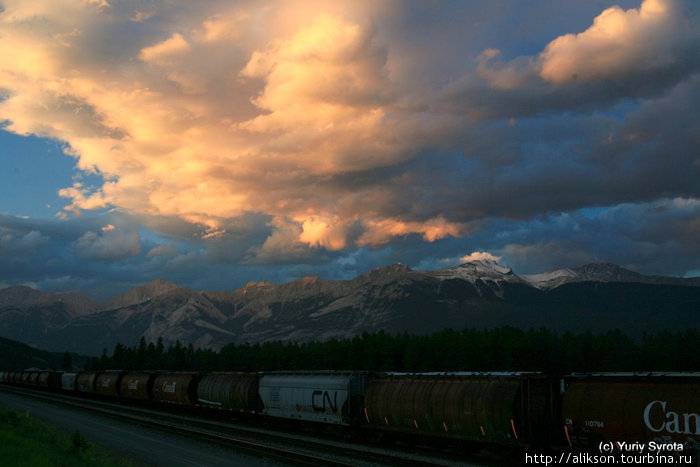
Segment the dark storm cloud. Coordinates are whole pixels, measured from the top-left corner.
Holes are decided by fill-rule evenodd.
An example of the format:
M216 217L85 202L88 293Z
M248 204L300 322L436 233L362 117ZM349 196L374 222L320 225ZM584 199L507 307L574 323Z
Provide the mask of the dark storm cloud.
M679 198L648 203L622 204L609 208L599 208L564 214L552 215L512 225L493 225L492 230L502 231L497 245L493 244L493 250L514 268L529 273L591 262L610 261L647 274L664 274L673 275L698 274L698 258L700 254L700 238L697 234L700 217L700 204L697 200Z
M220 288L234 288L249 280L245 275L255 269L243 267L235 268L230 265L243 259L250 247L259 244L260 236L270 232L264 220L255 215L229 222L226 226L233 231L205 241L190 224L166 222L164 226L151 216L146 223L151 229L144 228L140 217L116 211L96 215L67 219L35 220L0 214L0 285L30 284L46 291L67 290L84 290L99 298L105 298L119 291L159 278L177 281L182 285Z

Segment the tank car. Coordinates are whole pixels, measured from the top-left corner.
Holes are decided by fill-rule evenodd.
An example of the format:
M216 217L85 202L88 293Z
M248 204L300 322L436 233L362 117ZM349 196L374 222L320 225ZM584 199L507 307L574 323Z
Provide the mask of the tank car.
M125 398L146 401L153 399L153 385L154 379L158 376L159 372L139 372L135 373L127 373L121 378L120 385L120 395Z
M258 393L260 376L256 373L212 373L202 377L198 384L197 389L198 404L202 406L234 411L254 413L258 411L262 405Z
M155 378L153 384L153 400L161 402L185 405L195 405L197 398L196 394L197 388L197 383L199 379L199 374L195 373L162 373Z
M60 391L61 387L61 372L51 371L43 371L39 373L37 381L37 386L44 390L55 391Z
M120 383L124 373L123 371L107 371L96 374L94 385L95 392L104 396L115 397L119 396L121 387Z
M97 372L91 371L86 371L78 374L76 382L76 391L84 393L95 393L95 383L97 375Z

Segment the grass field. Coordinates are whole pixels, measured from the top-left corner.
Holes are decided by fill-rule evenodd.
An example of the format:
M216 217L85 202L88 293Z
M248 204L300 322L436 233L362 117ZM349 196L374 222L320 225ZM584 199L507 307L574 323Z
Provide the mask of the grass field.
M58 429L26 415L4 407L0 406L0 466L33 467L52 467L56 466L65 467L117 467L130 467L134 465L130 461L89 442L76 431L71 435L65 434Z

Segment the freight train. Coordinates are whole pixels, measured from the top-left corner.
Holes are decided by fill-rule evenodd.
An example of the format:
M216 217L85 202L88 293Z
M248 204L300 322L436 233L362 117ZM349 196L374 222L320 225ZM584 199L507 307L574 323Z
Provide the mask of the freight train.
M236 412L272 420L294 420L313 425L350 427L362 433L437 440L455 443L474 443L525 448L559 449L568 447L598 450L600 442L631 443L678 443L697 452L700 445L700 373L655 373L643 374L621 373L575 374L555 378L541 373L519 372L497 373L374 373L360 372L190 373L110 371L81 373L27 370L19 372L0 372L0 380L3 384L33 387L55 392L91 394L134 401L150 401L167 407L173 404Z

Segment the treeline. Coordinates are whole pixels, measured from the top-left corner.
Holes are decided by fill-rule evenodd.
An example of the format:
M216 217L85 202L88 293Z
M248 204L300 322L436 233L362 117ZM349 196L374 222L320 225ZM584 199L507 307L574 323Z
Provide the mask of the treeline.
M489 330L449 330L422 336L404 334L392 335L383 332L369 333L350 339L303 343L268 342L261 344L230 344L217 351L186 346L178 342L165 348L162 341L147 344L143 338L138 346L131 348L118 343L110 357L105 349L101 358L91 358L85 368L94 370L107 369L190 371L212 372L219 371L336 370L400 371L405 372L444 371L542 371L554 373L613 371L700 371L700 331L661 332L634 340L618 330L596 335L589 332L556 334L544 329L525 331L507 326Z

